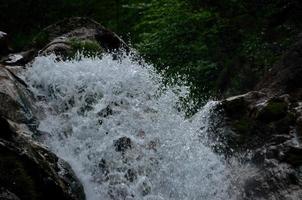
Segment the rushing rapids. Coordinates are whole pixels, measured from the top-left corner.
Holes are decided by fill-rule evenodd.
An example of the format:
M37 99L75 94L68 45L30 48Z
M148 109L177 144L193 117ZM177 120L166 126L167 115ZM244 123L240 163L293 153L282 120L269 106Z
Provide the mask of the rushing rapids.
M179 98L187 95L187 89L183 87L163 87L160 75L156 74L152 66L139 64L126 57L120 60L115 60L109 55L105 55L101 58L84 58L67 61L57 61L56 56L38 57L24 75L31 88L38 100L37 104L42 109L39 129L43 133L40 139L54 152L69 163L83 184L88 200L106 199L166 200L170 199L181 200L191 200L195 199L214 200L235 199L235 194L232 188L231 173L222 158L215 154L206 143L206 138L209 115L216 102L208 102L197 114L190 119L185 119L185 114L179 107Z

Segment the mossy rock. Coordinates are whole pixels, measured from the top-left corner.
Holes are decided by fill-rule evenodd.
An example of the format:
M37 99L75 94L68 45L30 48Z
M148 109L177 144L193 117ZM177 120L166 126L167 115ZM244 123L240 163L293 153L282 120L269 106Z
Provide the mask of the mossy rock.
M71 48L71 50L68 56L74 58L78 51L79 52L83 54L81 55L88 56L98 56L102 53L105 52L104 50L98 42L93 40L82 40L75 38L73 38L69 40Z
M232 143L231 141L232 148L237 149L246 149L244 148L250 147L250 141L258 140L258 134L259 134L255 128L256 125L257 127L257 123L253 120L247 117L243 117L243 118L236 120L234 120L231 124L231 128L233 132L234 130L235 135L231 138Z
M239 119L241 118L247 113L248 109L248 103L245 99L245 98L240 96L235 98L230 98L222 102L222 106L226 114L229 118L235 119Z
M257 116L257 119L264 122L271 122L279 120L287 116L288 106L289 105L285 102L280 100L270 100L266 105L265 107L260 110Z
M246 135L244 134L250 131L252 127L252 123L250 119L246 118L241 118L243 119L236 120L232 125L233 129L241 135Z

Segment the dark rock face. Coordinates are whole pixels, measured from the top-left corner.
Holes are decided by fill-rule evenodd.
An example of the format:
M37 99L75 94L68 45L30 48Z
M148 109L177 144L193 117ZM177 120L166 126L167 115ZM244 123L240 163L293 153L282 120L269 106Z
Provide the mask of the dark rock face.
M16 76L8 69L0 66L0 100L1 104L0 111L0 115L8 119L12 120L16 122L23 122L21 123L29 122L34 120L35 107L33 105L34 100L30 92L28 91L24 82Z
M302 153L301 150L300 141L297 135L297 129L296 116L300 114L295 111L295 103L288 99L288 95L269 97L263 93L257 92L251 92L244 95L230 98L223 101L221 105L226 117L223 121L224 131L222 134L223 152L229 155L234 154L244 154L247 152L252 152L251 158L243 158L257 169L257 173L247 178L244 184L244 195L243 199L300 199L302 196L301 187L302 189L301 162Z
M36 129L37 121L35 120L37 112L34 103L35 100L33 96L27 89L26 85L13 71L17 72L20 70L9 67L0 65L0 125L1 129L0 140L0 195L1 199L13 200L22 199L27 199L32 200L37 199L55 199L82 200L86 198L81 184L68 164L40 145L31 139L38 132Z
M0 29L0 55L5 55L9 53L10 51L10 49L8 45L8 37L7 33L3 32Z
M0 136L0 199L14 200L25 199L33 200L43 199L50 200L54 199L71 200L84 200L85 196L83 188L70 166L66 162L55 155L32 139L40 132L36 129L38 122L36 119L38 114L37 109L34 105L35 100L24 81L17 76L25 69L27 63L30 63L35 56L39 54L45 55L52 53L59 55L63 58L67 58L72 54L79 50L86 50L94 53L111 52L115 52L120 49L128 49L127 45L116 35L99 24L89 19L83 18L72 18L57 23L44 29L36 38L31 48L23 52L6 55L10 52L7 43L7 38L5 34L1 34L0 41L0 55L6 56L0 62L5 65L0 65L0 125L1 129ZM115 142L116 151L123 153L130 148L132 143L129 138L121 138ZM134 175L129 171L129 179L133 179ZM94 103L88 100L87 105Z
M259 91L254 91L241 95L229 98L222 101L218 109L224 113L224 117L218 124L216 128L220 127L218 135L222 144L219 148L228 157L234 155L245 155L247 151L252 153L250 157L243 157L244 160L256 168L256 173L245 179L242 199L252 200L257 199L283 199L287 200L302 199L302 149L301 140L302 134L301 130L302 112L302 89L301 81L302 79L302 61L301 57L302 47L302 40L296 43L289 51L285 53L280 62L277 63L256 88Z
M287 139L288 134L292 132L292 127L295 123L295 114L290 109L290 103L283 97L270 98L264 93L254 91L246 94L226 99L222 102L221 107L226 115L225 124L227 128L224 134L226 134L225 141L227 147L237 151L245 151L249 149L254 149L262 146L268 141Z
M8 55L0 61L6 65L16 66L17 65L24 65L29 62L34 58L35 54L35 49L30 49L22 52L11 54Z
M224 128L221 134L220 139L223 144L220 148L227 156L238 155L245 155L247 151L251 153L250 157L243 157L244 162L248 162L256 169L256 173L246 178L242 188L244 192L242 199L252 200L257 199L302 199L302 192L301 159L302 155L300 141L297 136L296 113L293 108L293 103L289 102L281 97L270 98L263 94L254 96L253 92L244 95L226 100L222 102L221 107L224 108L225 118L222 123ZM239 109L236 113L237 105Z
M37 143L32 140L33 136L38 132L36 129L37 123L36 119L37 109L34 105L35 100L33 96L27 89L26 84L17 75L19 71L24 67L11 67L0 65L0 128L1 126L0 138L0 199L14 200L23 199L33 200L37 199L55 199L78 200L85 200L85 195L81 184L68 164L64 161Z
M8 190L4 188L0 188L0 199L5 200L20 200L20 198L16 196L16 195L12 193Z
M62 58L67 59L73 56L78 51L82 51L89 54L98 55L104 52L109 52L118 55L120 50L129 50L126 44L115 34L96 22L90 19L77 17L63 20L44 29L35 38L29 49L19 53L9 54L11 50L9 49L7 35L0 31L0 66L0 125L1 129L0 134L0 199L9 200L38 200L42 199L49 200L57 199L68 200L84 200L85 196L83 188L70 166L64 161L34 140L36 134L40 134L36 127L38 126L37 116L39 113L34 103L35 99L28 89L26 84L19 76L20 74L37 55L45 55L53 53ZM132 142L129 138L119 138L114 144L116 151L121 152L123 155L127 149L131 148ZM113 114L111 108L106 109L100 115L108 115ZM134 179L134 175L129 171L127 177L130 181ZM100 167L106 171L106 161L100 163ZM87 99L87 108L94 103Z
M11 122L1 118L0 122L1 127L4 127L3 133L0 138L0 156L1 160L0 165L0 188L4 188L9 191L5 193L8 197L6 198L24 199L28 199L32 200L37 199L62 199L79 200L86 199L81 185L68 164L38 144L30 140L28 136L23 133L23 130L17 129L10 124Z

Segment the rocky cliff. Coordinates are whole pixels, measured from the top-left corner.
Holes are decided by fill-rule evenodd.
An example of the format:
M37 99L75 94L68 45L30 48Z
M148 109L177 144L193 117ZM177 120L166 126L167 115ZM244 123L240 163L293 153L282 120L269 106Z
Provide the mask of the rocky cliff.
M222 144L216 148L228 156L235 155L240 155L243 162L249 162L252 166L256 168L256 173L248 177L244 184L245 199L302 199L302 178L301 174L302 158L302 148L301 144L302 130L302 95L301 91L302 69L302 62L301 58L302 46L302 40L297 38L297 42L290 48L257 85L255 90L242 95L228 98L222 101L220 108L220 112L224 113L224 118L218 123L217 127L223 127L223 131L215 132Z
M19 76L36 55L46 55L51 53L55 53L63 59L67 59L74 56L79 51L88 54L97 54L101 52L110 52L115 53L122 48L125 50L129 49L120 38L110 31L92 20L84 18L71 18L59 22L44 29L34 40L31 46L25 52L14 53L8 54L12 51L8 45L7 34L0 32L0 54L1 58L0 71L0 124L1 128L0 141L0 199L9 200L27 200L49 199L84 200L85 196L83 188L68 163L58 157L41 144L36 141L35 137L41 134L37 129L38 124L37 115L41 114L34 105L35 99L29 90L27 85Z

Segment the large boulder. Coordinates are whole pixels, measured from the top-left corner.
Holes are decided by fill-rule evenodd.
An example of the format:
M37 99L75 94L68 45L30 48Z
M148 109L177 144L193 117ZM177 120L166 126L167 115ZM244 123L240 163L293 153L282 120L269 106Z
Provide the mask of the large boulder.
M263 199L281 199L290 200L302 198L302 167L302 149L300 143L301 134L298 131L298 119L301 114L297 108L297 102L289 95L274 96L261 92L253 91L246 94L228 98L222 101L218 108L223 113L221 121L215 129L222 130L216 136L220 142L217 149L228 157L236 157L244 163L249 163L255 172L247 175L246 178L243 174L244 179L242 191L243 195L242 199L250 200Z
M66 57L71 56L78 51L83 51L88 54L95 54L105 52L114 52L122 49L128 51L129 49L127 45L116 34L102 26L102 25L90 19L86 18L79 17L75 17L62 20L42 30L34 39L33 44L34 48L41 49L39 52L41 54L47 54L54 53L61 56Z
M33 140L33 139L39 132L36 128L38 122L36 121L37 109L34 105L35 100L33 96L27 88L26 83L16 75L24 68L21 66L6 66L0 65L0 125L1 129L0 138L0 199L14 200L23 199L27 200L38 199L53 199L82 200L86 198L81 184L70 167L67 163Z
M1 105L0 110L0 115L8 119L18 122L25 123L29 123L33 121L35 117L34 118L35 108L34 103L34 99L31 93L27 89L26 84L19 78L7 68L1 65L0 66L0 101Z
M82 186L69 165L50 151L35 141L34 138L41 133L37 130L38 122L36 119L39 112L35 105L35 99L32 93L28 89L26 84L19 76L25 68L25 64L29 62L35 54L35 50L28 51L9 55L1 61L4 65L0 64L0 125L1 129L0 134L0 199L11 200L27 199L30 200L46 199L81 200L85 200L85 194Z
M281 140L281 138L287 139L295 127L296 116L296 112L291 109L292 104L286 95L275 97L270 97L261 92L254 91L245 94L229 98L222 101L220 107L223 109L225 117L224 122L225 129L223 142L229 148L236 151L245 151L249 149L252 150L262 146L266 143L270 142L276 139Z
M299 39L283 56L280 61L276 63L257 86L255 91L223 100L217 109L224 115L215 126L214 130L221 130L215 132L212 136L221 142L215 148L228 157L236 156L245 163L248 163L256 169L254 173L248 175L243 184L243 195L242 199L252 200L259 199L283 199L287 200L302 199L302 150L301 146L302 130L302 86L301 82L302 78L302 39Z
M1 117L0 118L1 133L0 138L0 187L2 191L0 195L4 199L40 200L41 199L50 200L54 199L71 200L85 200L85 195L82 186L67 163L37 143L31 140L28 134L28 130L21 129L12 122Z

